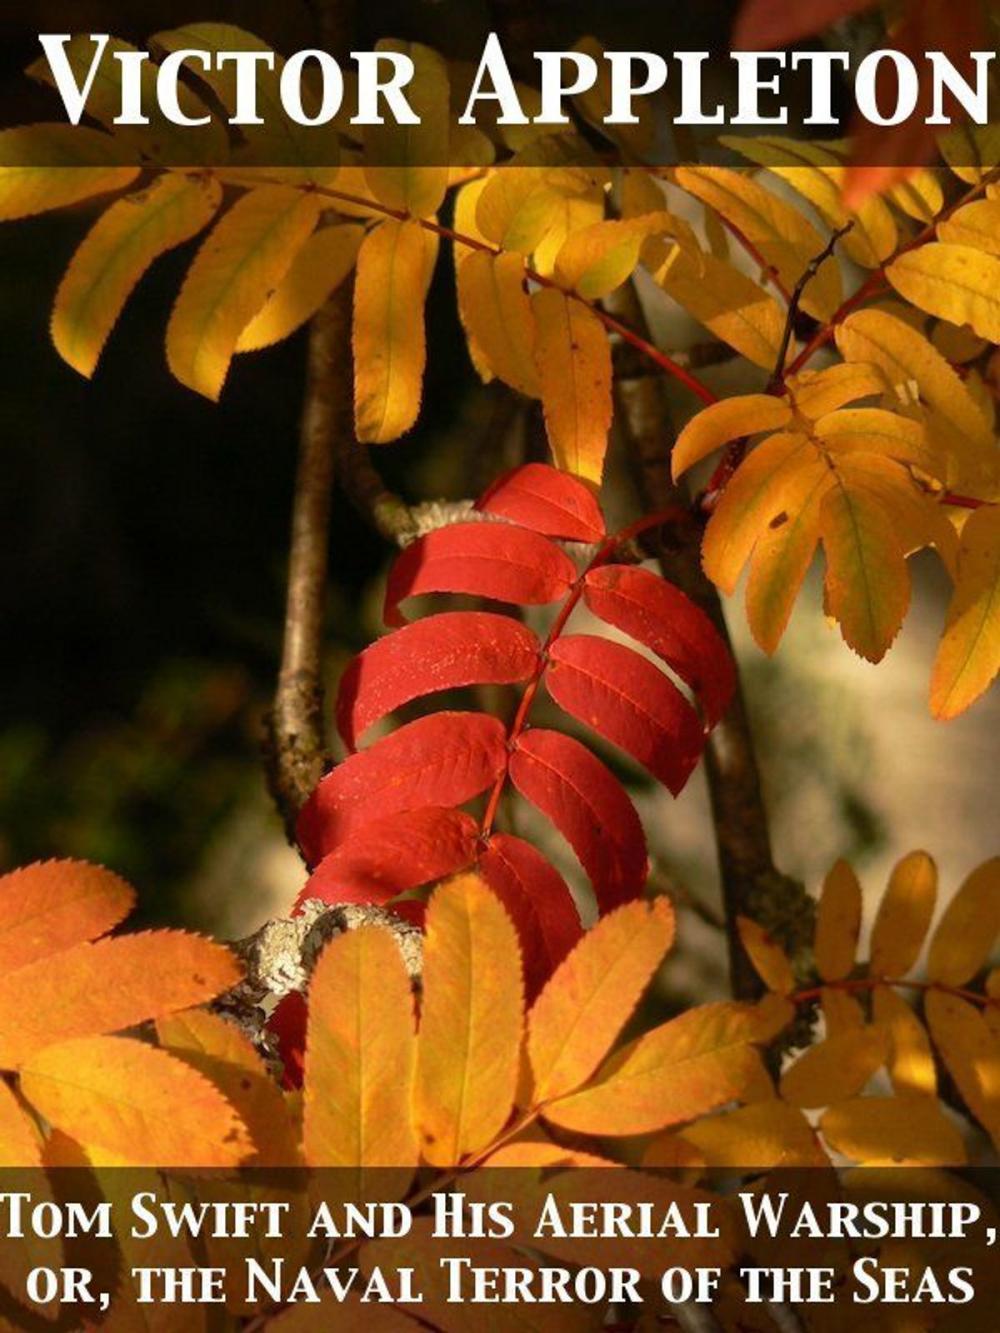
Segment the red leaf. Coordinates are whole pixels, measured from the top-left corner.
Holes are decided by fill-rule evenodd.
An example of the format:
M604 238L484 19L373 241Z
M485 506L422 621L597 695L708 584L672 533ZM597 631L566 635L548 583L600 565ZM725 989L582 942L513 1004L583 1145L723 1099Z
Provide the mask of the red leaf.
M731 701L735 685L735 669L729 652L707 615L677 588L647 569L611 564L591 570L585 578L584 599L590 610L602 620L621 630L656 653L688 685L700 701L709 725L716 725Z
M671 681L653 664L628 647L587 635L571 635L557 640L550 649L546 684L552 698L566 711L624 749L676 794L682 789L700 756L704 741L703 729L695 712Z
M303 1081L307 1010L305 999L298 991L291 991L281 999L266 1023L267 1031L275 1038L278 1054L283 1066L282 1084L289 1090L301 1087Z
M405 624L397 605L408 596L434 592L460 593L481 596L518 605L541 605L564 598L578 575L571 559L547 538L523 528L484 522L469 522L442 527L411 543L395 562L389 576L383 614L386 625Z
M510 617L486 612L453 612L440 614L405 627L375 642L351 661L340 682L337 709L338 730L349 748L354 750L357 737L374 723L408 701L440 690L474 684L512 684L529 679L538 663L539 644L535 633Z
M732 49L759 51L787 46L806 36L821 32L832 24L869 7L874 0L802 0L793 6L786 0L746 0L739 12L731 38Z
M414 721L343 761L321 781L300 814L297 831L299 844L310 866L315 864L371 819L430 805L460 806L487 788L504 769L507 757L505 728L497 718L470 712L442 712Z
M648 872L644 834L637 813L622 786L601 761L575 739L544 729L532 729L521 736L510 760L510 779L518 791L550 819L572 846L594 888L601 914L640 894Z
M399 894L437 880L466 867L475 859L479 825L465 812L433 806L394 814L365 824L320 863L299 895L297 906L311 898L331 903L354 902L384 905Z
M598 502L592 491L578 478L542 463L531 463L515 469L496 480L475 505L478 510L503 517L522 526L551 537L597 544L605 538L605 526Z
M532 1000L558 965L582 935L579 913L568 886L552 865L531 845L518 838L501 833L493 835L479 862L479 871L507 909L518 931L522 950L527 998Z

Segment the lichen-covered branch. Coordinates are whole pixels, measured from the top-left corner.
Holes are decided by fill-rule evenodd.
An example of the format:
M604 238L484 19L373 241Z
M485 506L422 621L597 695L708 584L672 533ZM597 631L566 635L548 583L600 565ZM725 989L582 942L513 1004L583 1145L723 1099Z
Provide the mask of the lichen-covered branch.
M354 439L351 421L350 293L338 291L320 310L310 326L305 390L300 429L299 452L293 499L282 658L273 706L267 720L267 765L269 786L293 843L297 814L329 764L323 718L322 643L328 560L330 518L336 442L347 435Z

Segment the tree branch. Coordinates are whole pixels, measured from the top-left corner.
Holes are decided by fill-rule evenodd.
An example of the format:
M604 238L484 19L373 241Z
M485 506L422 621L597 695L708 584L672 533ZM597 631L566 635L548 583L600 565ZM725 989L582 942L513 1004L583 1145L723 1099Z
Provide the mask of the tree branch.
M266 749L268 782L291 842L295 843L295 823L300 809L330 763L324 734L321 664L331 502L336 441L354 436L351 421L350 292L346 288L332 295L310 325L305 392L300 426L299 455L293 499L283 646L279 677L272 708L268 716Z
M813 905L802 885L780 873L775 867L755 748L742 690L739 684L731 708L709 737L705 760L722 891L733 996L749 999L761 994L761 985L739 941L735 918L748 914L778 934L793 954L811 939ZM662 380L635 374L635 364L628 345L616 347L616 426L624 440L635 469L637 487L645 510L662 510L674 504L689 504L689 498L671 481L670 456L674 435ZM687 527L656 533L653 548L665 576L682 588L709 616L732 650L719 595L702 571L700 558L701 526L693 517ZM614 294L615 304L632 328L643 328L646 320L634 288L629 284Z

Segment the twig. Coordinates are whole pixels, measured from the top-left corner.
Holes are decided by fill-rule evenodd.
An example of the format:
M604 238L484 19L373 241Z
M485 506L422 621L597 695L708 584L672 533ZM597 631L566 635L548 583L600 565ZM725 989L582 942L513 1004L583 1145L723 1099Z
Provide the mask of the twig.
M774 392L783 381L785 363L802 297L810 282L814 279L823 263L833 255L837 242L853 229L854 223L852 219L843 226L832 233L824 247L808 264L796 282L790 297L781 342L772 375L765 392Z
M894 260L934 239L939 224L949 218L960 208L984 194L988 186L1000 179L1000 166L985 174L977 184L963 194L876 268L854 294L845 300L826 323L819 328L784 372L784 377L798 373L819 349L833 338L837 327L865 301L887 286L886 269Z
M291 842L295 843L295 825L298 813L330 762L324 735L321 660L335 440L354 435L350 423L350 292L335 293L314 318L309 335L305 394L300 427L299 456L293 499L283 646L279 677L272 709L267 719L267 768L269 785Z
M738 937L735 918L742 914L753 916L774 929L793 952L811 937L812 903L802 886L775 869L755 749L742 690L738 687L730 710L712 732L704 754L721 882L733 995L740 999L760 995L761 986ZM661 510L673 504L687 505L688 497L671 481L670 464L673 431L661 381L635 376L624 348L618 348L615 387L617 399L616 421L631 456L644 509ZM702 572L700 560L701 528L693 519L685 526L670 529L677 540L667 545L660 537L653 547L664 575L677 584L709 615L731 651L731 645L718 592ZM615 302L634 329L643 327L645 317L633 286L629 283L615 294Z

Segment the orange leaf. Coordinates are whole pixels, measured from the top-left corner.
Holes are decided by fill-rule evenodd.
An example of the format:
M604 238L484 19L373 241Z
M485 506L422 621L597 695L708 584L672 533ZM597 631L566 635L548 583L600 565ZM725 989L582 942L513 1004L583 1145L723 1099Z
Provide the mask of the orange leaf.
M75 1037L115 1032L207 1001L234 987L242 974L233 954L226 947L182 931L157 931L85 943L0 977L0 1015L18 1015L16 1024L6 1020L0 1033L0 1068L16 1068L43 1046Z
M84 1146L134 1165L156 1164L159 1168L230 1167L241 1164L253 1149L245 1128L223 1095L198 1072L166 1053L132 1039L116 1037L87 1037L64 1042L35 1052L20 1074L22 1094L50 1124Z
M995 1144L1000 1144L1000 1039L991 1031L982 1014L975 1006L955 996L931 990L926 996L925 1013L930 1032L939 1054L969 1109L989 1132Z
M205 1009L193 1009L158 1020L157 1034L161 1046L208 1078L229 1101L247 1127L256 1149L249 1165L284 1167L296 1165L300 1160L294 1127L284 1097L253 1044L233 1022Z
M987 963L1000 929L1000 857L994 857L971 872L949 904L931 939L927 964L928 976L930 980L953 986L963 985Z
M900 1094L923 1094L935 1096L937 1092L937 1074L930 1042L925 1028L909 1004L890 987L880 986L874 990L873 1015L876 1023L884 1028L888 1034L890 1045L888 1068L894 1090Z
M757 922L740 915L737 919L737 926L741 942L754 968L769 990L781 995L789 995L794 988L795 980L792 965L781 947Z
M547 288L535 292L531 299L537 332L535 348L548 440L557 466L598 484L601 480L612 413L610 349L606 332L592 310L558 291Z
M961 1132L945 1116L937 1101L928 1098L864 1097L840 1103L827 1110L820 1121L821 1133L832 1148L857 1162L871 1166L927 1166L964 1164L966 1158Z
M415 1051L414 1008L411 983L395 939L389 931L376 927L363 927L341 935L325 948L311 979L308 996L309 1010L305 1063L303 1145L308 1162L318 1167L408 1166L415 1162L416 1144L410 1113Z
M862 909L862 891L855 872L847 862L841 859L837 861L826 876L818 910L815 940L815 953L817 969L824 980L833 981L846 977L854 966Z
M751 1043L759 1039L760 1013L754 1006L720 1003L697 1007L639 1037L610 1058L593 1083L563 1099L546 1104L543 1113L548 1121L578 1132L613 1136L649 1133L694 1118L740 1096L759 1071L759 1056Z
M781 1096L794 1105L807 1108L825 1106L855 1096L884 1063L887 1055L887 1036L881 1028L869 1027L861 1030L852 1029L830 1037L806 1050L782 1075L780 1087Z
M586 935L555 972L531 1010L528 1033L528 1050L535 1081L534 1094L536 1102L545 1102L576 1090L591 1076L625 1025L674 938L674 914L668 901L661 897L650 902L634 901L603 917Z
M891 873L887 890L881 901L872 931L870 950L873 975L902 978L916 963L933 915L937 896L937 868L932 858L926 852L916 851L901 859Z
M129 914L135 903L135 891L115 874L99 866L76 860L53 860L32 864L0 877L0 972L6 972L58 952L78 943L96 938L113 928Z
M423 1156L434 1165L450 1165L486 1146L506 1124L511 1112L518 1081L523 1025L524 993L520 954L515 928L500 902L476 874L458 876L435 891L427 913L423 973L423 1002L417 1048L417 1068L414 1105Z
M764 1101L700 1120L683 1131L683 1139L697 1149L707 1166L740 1169L823 1165L826 1160L802 1111L778 1100Z
M367 234L358 253L354 300L353 347L355 370L355 427L359 441L383 444L394 440L412 427L419 412L426 355L424 308L428 275L428 253L422 229L417 222L388 220Z

